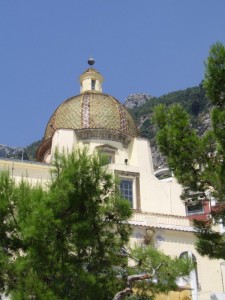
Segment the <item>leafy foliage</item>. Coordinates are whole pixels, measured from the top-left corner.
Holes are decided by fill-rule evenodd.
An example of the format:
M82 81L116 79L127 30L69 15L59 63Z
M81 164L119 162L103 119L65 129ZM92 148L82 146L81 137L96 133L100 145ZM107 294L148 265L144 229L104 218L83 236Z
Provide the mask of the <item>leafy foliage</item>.
M136 281L134 285L134 290L136 287L136 293L137 297L152 296L152 298L159 293L167 293L172 290L177 290L177 279L180 277L187 278L194 266L191 261L187 258L180 258L176 257L172 258L157 250L150 246L146 247L135 247L131 252L132 256L138 259L138 264L134 267L130 268L130 273L134 274L138 272L142 274L150 274L150 278L146 281Z
M183 90L170 93L157 98L152 98L148 100L145 104L135 108L131 109L130 111L139 127L139 132L141 137L146 138L150 141L153 159L154 167L157 168L162 165L166 165L167 163L166 159L160 152L157 145L156 140L156 128L153 116L154 112L154 108L158 105L162 104L166 107L170 107L171 105L178 104L188 112L190 116L190 120L192 127L196 129L199 135L203 135L206 130L210 125L208 121L208 115L210 107L210 103L206 97L205 90L202 83L198 86L194 87Z
M24 179L16 185L14 181L7 172L0 173L0 293L10 294L11 300L40 299L58 300L69 299L103 299L112 298L126 283L128 276L135 273L150 272L156 269L155 275L158 282L145 281L135 286L140 288L142 300L151 290L151 297L160 291L167 291L176 286L176 277L182 275L187 275L191 268L191 264L167 257L151 247L133 249L132 255L136 255L139 262L136 267L128 267L128 257L123 255L121 250L128 242L131 231L128 220L132 214L128 201L121 199L117 186L112 174L108 172L104 157L96 155L89 156L86 150L79 150L67 155L56 155L52 175L52 179L47 189L43 189L41 185L31 186ZM157 270L157 264L161 265Z
M29 145L25 148L25 152L27 153L29 161L30 160L36 160L36 154L37 150L40 145L42 141L43 140L40 140L36 141Z
M124 263L124 258L119 255L121 247L129 241L130 229L126 221L131 215L131 211L128 202L121 199L112 175L108 173L103 160L96 155L89 157L85 151L78 151L65 157L60 155L56 158L51 182L47 191L40 186L32 187L23 180L17 187L8 174L2 173L0 179L1 199L0 214L1 218L0 233L1 252L0 256L1 272L0 276L1 291L9 292L13 299L27 299L32 295L39 299L93 299L93 288L95 292L95 299L106 299L108 295L112 295L120 282L116 276L115 267Z
M214 106L224 109L225 103L224 104L225 96L225 48L222 43L218 42L212 46L210 50L208 59L205 64L205 75L204 86L207 92L207 96L211 101Z
M209 102L206 97L205 90L201 82L200 86L189 88L188 89L174 92L172 92L157 98L156 97L151 99L144 104L138 107L131 109L130 111L134 118L137 124L141 124L140 131L141 136L154 140L155 135L155 131L154 124L152 120L152 116L154 111L154 107L161 104L165 105L166 107L170 106L174 104L178 104L186 110L190 114L191 118L191 122L196 129L201 122L201 113L208 111L210 106Z
M199 221L195 220L194 223L197 229L197 233L196 236L198 237L198 241L196 247L197 251L202 255L204 256L206 255L210 258L214 258L218 259L223 258L225 257L225 244L224 235L220 234L220 233L213 230L211 222Z
M187 114L178 104L168 109L164 106L158 106L155 110L155 121L159 130L157 134L157 139L160 149L167 158L170 167L179 181L184 187L183 199L190 197L197 201L199 192L205 192L209 197L213 196L217 201L219 209L214 210L213 215L216 222L220 222L225 220L224 208L225 198L225 100L225 48L221 43L217 43L211 47L209 57L206 63L205 79L204 84L207 94L211 101L213 106L211 113L212 127L204 136L198 137L195 131L190 124ZM197 234L198 239L197 248L202 255L207 255L211 258L225 258L224 245L224 236L212 230L211 223L196 222Z

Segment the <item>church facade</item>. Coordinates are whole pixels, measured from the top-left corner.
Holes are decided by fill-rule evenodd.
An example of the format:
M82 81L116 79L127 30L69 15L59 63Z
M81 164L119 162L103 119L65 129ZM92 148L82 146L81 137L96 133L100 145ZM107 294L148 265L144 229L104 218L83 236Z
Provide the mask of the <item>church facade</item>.
M40 181L44 186L50 178L51 161L56 150L61 151L70 151L77 147L87 146L91 154L97 150L106 155L109 162L108 166L110 170L119 176L121 192L130 204L133 210L133 215L130 221L133 227L133 234L131 238L131 243L146 243L151 242L158 249L171 256L180 256L187 254L196 264L196 270L191 271L189 283L191 290L178 293L172 292L167 295L160 295L157 299L191 299L195 300L218 299L225 299L224 288L225 262L218 260L210 260L199 255L195 249L195 238L191 220L193 217L210 218L210 208L203 202L200 206L186 205L180 200L181 187L169 173L167 169L158 170L154 173L150 144L146 139L139 137L138 130L130 114L120 102L112 96L102 92L103 76L97 71L91 67L80 76L80 94L64 101L53 113L46 127L44 138L37 152L37 162L19 161L0 159L0 169L7 169L17 182L23 177L33 184Z

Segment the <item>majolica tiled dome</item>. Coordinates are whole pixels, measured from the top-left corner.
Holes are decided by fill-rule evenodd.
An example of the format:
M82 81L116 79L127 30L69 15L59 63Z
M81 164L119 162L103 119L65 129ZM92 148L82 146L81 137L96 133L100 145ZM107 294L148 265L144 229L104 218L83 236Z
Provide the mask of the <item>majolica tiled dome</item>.
M124 106L120 102L110 95L104 94L101 91L101 85L98 81L99 87L97 90L89 90L87 83L83 82L85 77L85 73L83 73L80 78L82 78L81 83L84 83L84 87L81 91L81 94L70 98L62 103L55 111L48 122L45 132L44 140L39 148L37 155L38 160L42 161L42 157L51 144L51 140L56 130L61 129L71 129L75 130L78 139L96 138L120 141L126 144L134 137L138 136L138 130L131 116ZM87 76L90 77L90 73L96 77L96 71L91 72L89 68L86 72Z
M137 136L137 128L132 118L124 106L119 103L114 97L101 93L91 92L87 92L71 98L62 103L56 110L51 117L47 125L45 133L45 140L52 137L53 134L56 129L72 129L76 130L87 129L103 129L114 130L134 137Z

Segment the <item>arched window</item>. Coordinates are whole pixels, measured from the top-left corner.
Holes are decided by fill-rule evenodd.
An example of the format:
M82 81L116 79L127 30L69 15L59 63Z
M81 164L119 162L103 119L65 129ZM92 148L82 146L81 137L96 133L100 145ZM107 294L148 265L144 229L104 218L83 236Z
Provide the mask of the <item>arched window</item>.
M115 154L117 150L118 149L109 145L100 145L102 146L97 146L96 148L99 153L102 154L107 157L108 161L109 164L114 163L115 163Z
M188 251L187 251L180 253L180 258L189 258L193 262L194 266L195 267L193 271L191 271L189 278L189 284L191 285L192 291L192 298L193 300L197 299L197 294L199 289L200 291L200 286L198 278L197 261L196 257L195 256L192 252Z

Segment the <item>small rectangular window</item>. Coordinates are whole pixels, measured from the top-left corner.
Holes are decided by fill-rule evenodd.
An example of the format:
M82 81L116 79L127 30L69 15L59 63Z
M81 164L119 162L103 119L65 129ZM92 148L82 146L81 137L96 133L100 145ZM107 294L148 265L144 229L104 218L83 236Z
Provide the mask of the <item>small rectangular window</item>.
M120 191L123 197L129 201L132 208L133 206L133 179L131 178L121 178L120 181Z
M91 89L94 90L95 90L96 82L97 81L92 79L91 82Z
M204 213L203 205L202 202L199 202L199 203L192 205L188 205L187 203L186 207L187 215L191 215L200 214Z
M121 193L123 197L129 201L131 208L136 210L139 211L141 210L140 191L140 174L138 173L126 171L117 170L113 170L118 177L119 181L119 188Z

